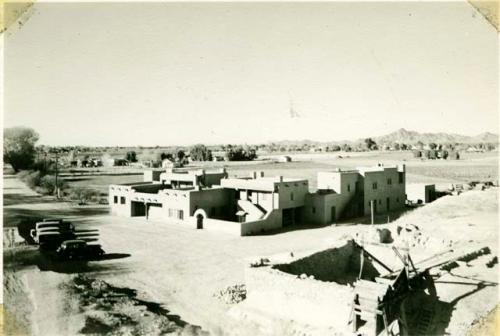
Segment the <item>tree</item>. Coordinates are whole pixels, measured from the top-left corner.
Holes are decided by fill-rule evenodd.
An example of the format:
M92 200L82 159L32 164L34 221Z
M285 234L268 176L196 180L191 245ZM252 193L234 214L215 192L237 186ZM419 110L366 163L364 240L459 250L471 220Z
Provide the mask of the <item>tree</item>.
M200 144L193 146L190 151L190 155L192 160L197 161L211 161L212 159L212 154L210 150L206 148L207 147L201 144Z
M433 150L437 148L437 144L435 143L429 143L429 147L432 151Z
M125 159L130 162L137 162L137 155L135 151L128 151L126 154Z
M347 144L343 144L342 147L342 151L346 152L350 152L352 151L352 147L351 146Z
M88 201L98 197L100 193L96 190L87 188L79 187L75 187L71 189L70 194L70 198L78 201L79 205L83 205L87 203Z
M247 147L244 148L240 146L239 147L231 148L227 151L227 157L229 161L249 161L253 160L257 158L256 151L255 149Z
M183 150L179 150L177 153L177 155L178 161L182 162L186 155L184 151Z
M375 150L377 149L377 145L375 141L374 140L370 138L366 138L364 141L368 150Z
M29 169L34 163L36 154L35 145L39 138L39 136L37 132L30 128L24 127L14 127L12 128L8 128L4 130L4 163L9 163L16 173L17 172L22 169Z

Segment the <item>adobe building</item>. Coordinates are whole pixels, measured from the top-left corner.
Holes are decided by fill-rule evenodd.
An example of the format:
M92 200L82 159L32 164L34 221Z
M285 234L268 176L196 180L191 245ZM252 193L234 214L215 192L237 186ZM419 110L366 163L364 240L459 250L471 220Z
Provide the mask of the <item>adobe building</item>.
M373 205L374 212L378 214L401 209L405 204L405 166L385 167L379 166L354 170L338 170L318 173L318 191L310 193L307 179L264 176L263 172L253 172L251 176L228 178L225 169L209 172L201 169L191 171L170 169L166 171L152 170L144 172L144 181L139 183L110 186L109 199L112 214L130 217L142 216L148 219L183 223L194 228L220 231L243 236L280 228L297 223L323 225L335 223L340 219L369 215Z
M306 201L305 220L315 224L325 224L334 223L343 218L350 218L371 215L372 201L374 214L381 214L403 209L405 205L406 196L405 169L404 165L388 167L378 165L374 167L365 167L354 170L344 170L338 169L331 172L318 172L317 192L309 194Z
M436 195L435 184L415 184L409 184L407 187L407 200L415 204L424 204L429 203L433 201L437 198Z

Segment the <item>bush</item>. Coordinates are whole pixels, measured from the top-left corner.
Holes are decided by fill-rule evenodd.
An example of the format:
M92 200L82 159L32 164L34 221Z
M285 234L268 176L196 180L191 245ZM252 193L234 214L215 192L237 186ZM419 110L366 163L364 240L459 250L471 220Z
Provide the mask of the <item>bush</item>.
M17 172L17 176L20 180L25 181L27 176L33 171L27 170L23 170L18 173Z
M81 205L87 204L88 201L96 201L99 197L99 192L93 189L88 188L76 187L71 189L69 195L70 195L70 199L77 201Z
M34 189L34 188L39 186L41 181L41 173L38 171L31 171L25 176L23 181L31 188Z
M44 175L40 180L39 187L41 188L41 192L45 194L54 194L56 189L56 181L55 176L51 175ZM61 191L65 189L67 186L66 182L60 178L57 181L57 185Z

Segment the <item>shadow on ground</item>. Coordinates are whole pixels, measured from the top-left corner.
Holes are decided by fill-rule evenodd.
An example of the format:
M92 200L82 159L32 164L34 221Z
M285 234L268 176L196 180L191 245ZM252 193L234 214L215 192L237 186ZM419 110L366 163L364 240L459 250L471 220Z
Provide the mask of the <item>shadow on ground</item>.
M436 335L444 335L448 334L446 331L450 323L452 314L456 308L455 307L458 303L461 300L482 290L487 287L492 286L498 286L492 283L482 281L476 284L472 284L467 282L450 282L456 284L462 284L465 286L470 286L472 290L456 298L450 302L445 302L438 300L435 302L434 309L434 314L433 322L430 327L425 334Z
M33 224L45 218L62 218L76 216L82 217L104 215L109 213L109 207L66 207L68 208L54 209L38 209L34 210L30 209L12 208L4 208L4 227L19 227L20 223L32 222ZM85 224L85 220L78 220L78 224Z
M50 271L67 274L92 272L105 273L109 272L114 273L127 270L122 266L107 261L127 258L131 256L129 253L108 253L98 258L89 258L85 260L72 260L66 261L57 259L54 251L49 251L41 252L36 246L25 246L4 251L4 268L11 270L19 270L27 267L34 266L38 267L40 271ZM102 261L106 261L106 263L99 263Z
M20 204L26 204L51 203L55 202L55 198L51 196L33 195L28 195L20 193L10 193L2 195L4 196L3 205L8 206Z

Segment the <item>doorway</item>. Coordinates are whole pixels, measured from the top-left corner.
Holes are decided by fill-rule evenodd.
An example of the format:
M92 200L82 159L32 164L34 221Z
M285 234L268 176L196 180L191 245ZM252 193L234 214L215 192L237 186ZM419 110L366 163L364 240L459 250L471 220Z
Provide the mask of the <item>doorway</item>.
M196 217L197 221L197 229L203 229L203 222L204 216L202 214L198 214Z
M387 207L386 211L389 212L390 210L390 197L387 197L386 200L386 209Z
M331 209L331 223L336 223L336 210L335 206L332 206Z

